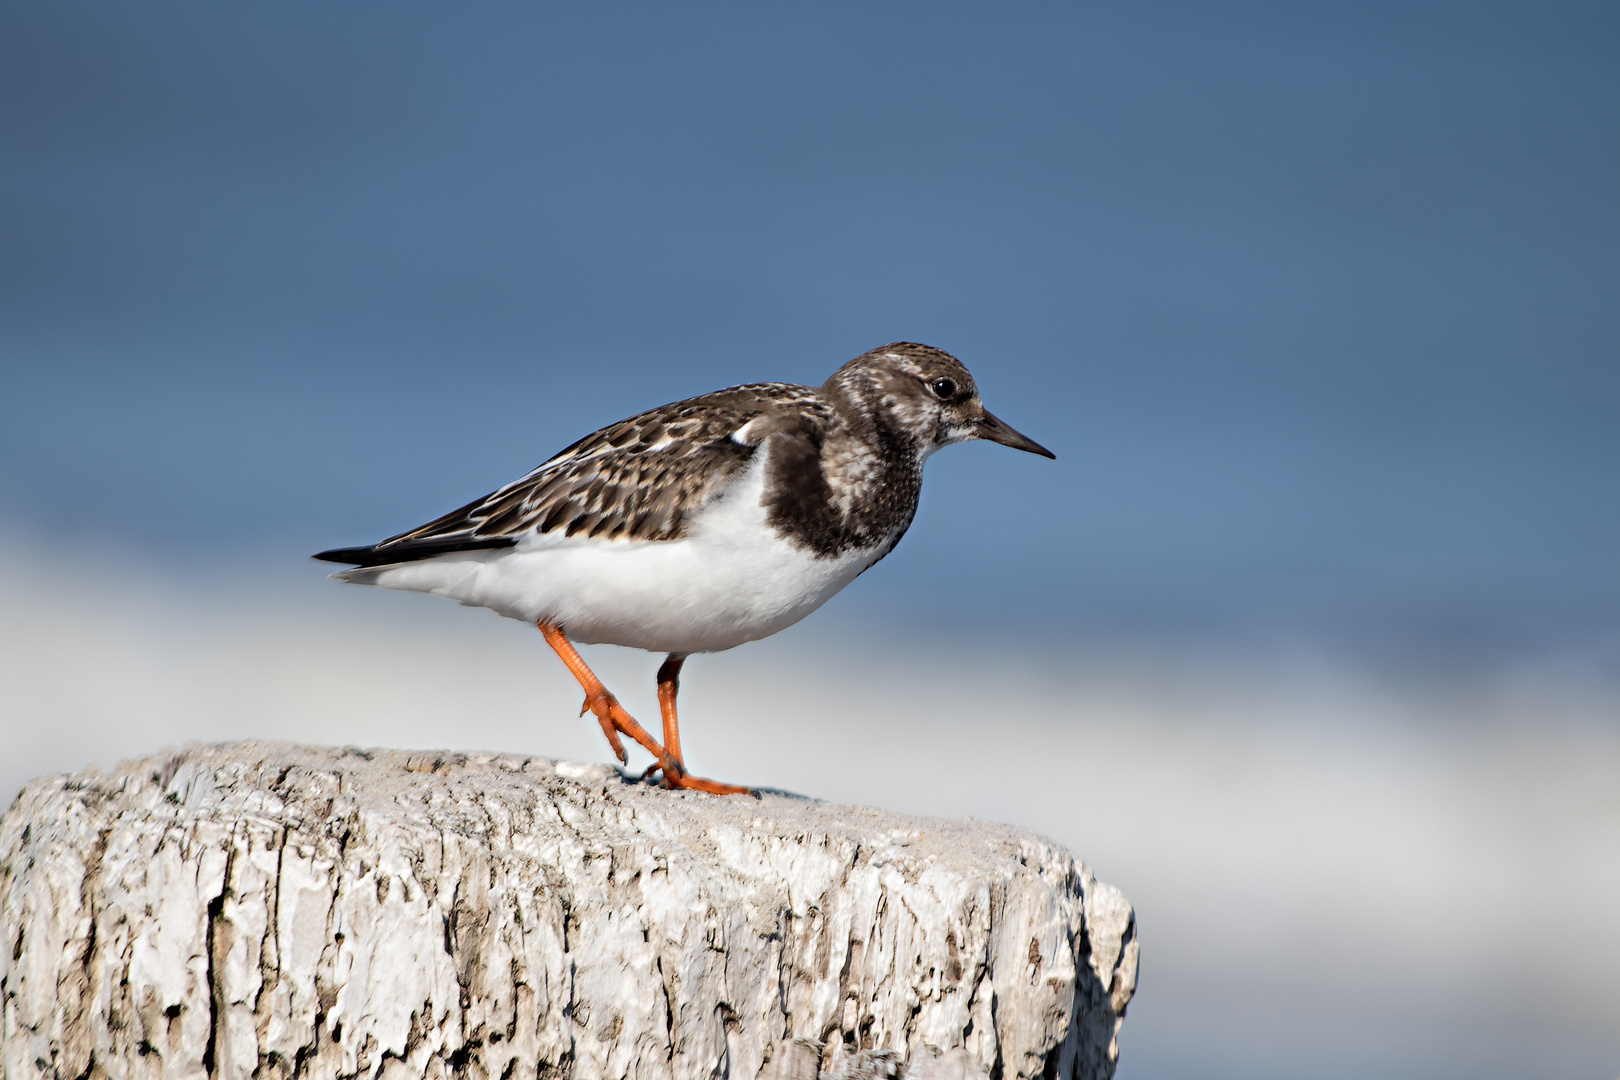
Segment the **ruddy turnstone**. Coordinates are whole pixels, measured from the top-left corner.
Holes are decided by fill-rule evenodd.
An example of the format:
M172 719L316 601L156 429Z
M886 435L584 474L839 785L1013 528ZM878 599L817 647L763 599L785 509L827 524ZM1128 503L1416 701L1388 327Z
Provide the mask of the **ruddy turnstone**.
M650 410L592 433L504 488L417 528L370 546L322 551L313 558L356 566L332 576L347 582L433 593L536 625L586 692L582 712L593 711L620 763L628 761L619 733L627 734L654 756L666 786L728 795L749 789L691 776L682 758L675 707L679 673L690 653L719 651L768 636L798 622L893 549L914 518L925 459L950 443L982 438L1051 458L1055 455L986 411L969 371L949 353L921 344L897 341L843 364L820 388L777 382L741 385ZM659 744L627 713L581 658L571 642L619 645L668 654L656 676L664 739Z

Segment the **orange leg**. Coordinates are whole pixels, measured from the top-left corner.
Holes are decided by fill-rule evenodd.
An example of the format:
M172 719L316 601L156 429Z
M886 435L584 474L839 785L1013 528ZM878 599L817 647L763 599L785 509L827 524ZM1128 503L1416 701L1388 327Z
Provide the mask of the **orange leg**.
M685 659L684 654L670 654L658 672L658 697L662 719L665 748L678 767L678 772L665 767L663 785L668 788L691 789L716 794L756 794L748 788L690 776L686 772L680 746L676 705L680 671Z
M657 693L663 725L664 746L672 758L684 769L684 761L680 746L676 706L676 697L679 685L679 676L686 655L671 653L657 672Z
M584 662L560 627L541 622L536 625L545 639L572 673L586 694L581 712L592 711L597 717L603 732L621 763L627 763L627 756L618 732L626 733L656 758L667 775L682 772L678 761L667 752L629 715Z

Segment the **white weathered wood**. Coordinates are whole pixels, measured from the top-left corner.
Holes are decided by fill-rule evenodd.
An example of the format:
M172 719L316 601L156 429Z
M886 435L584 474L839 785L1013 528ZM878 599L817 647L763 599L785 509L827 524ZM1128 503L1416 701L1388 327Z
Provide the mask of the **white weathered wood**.
M719 798L632 783L610 768L515 756L341 749L245 743L191 747L98 773L35 780L0 819L0 1071L7 1077L521 1077L641 1078L907 1076L915 1080L996 1076L1106 1077L1113 1072L1118 1024L1135 983L1137 948L1129 903L1058 846L1012 827L912 817L781 796Z

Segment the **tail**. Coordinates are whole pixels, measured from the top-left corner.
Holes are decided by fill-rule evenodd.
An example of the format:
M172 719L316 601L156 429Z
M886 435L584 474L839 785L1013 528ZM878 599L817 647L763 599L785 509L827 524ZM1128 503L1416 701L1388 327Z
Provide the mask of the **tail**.
M336 572L330 575L330 579L342 581L348 583L366 585L378 585L382 575L392 568L385 566L376 568L358 567Z
M387 542L369 546L327 550L312 555L314 559L354 566L357 570L340 572L334 576L347 581L372 583L362 571L376 567L385 567L461 551L514 546L518 541L513 537L476 537L464 535L458 536Z

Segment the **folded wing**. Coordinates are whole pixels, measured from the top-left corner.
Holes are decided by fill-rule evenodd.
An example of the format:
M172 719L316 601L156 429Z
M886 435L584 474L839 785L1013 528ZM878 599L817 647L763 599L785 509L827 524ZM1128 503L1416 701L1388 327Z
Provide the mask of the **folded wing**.
M761 384L734 388L661 407L617 423L585 437L518 480L433 521L371 546L322 551L314 558L359 566L376 566L428 558L452 552L511 546L530 533L554 533L607 540L667 541L683 537L691 514L718 495L752 457L771 426L751 422L769 410L818 414L825 410L808 388L781 384Z

